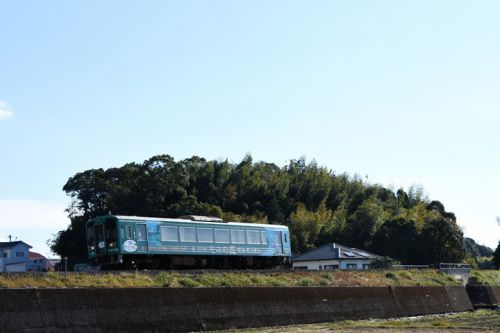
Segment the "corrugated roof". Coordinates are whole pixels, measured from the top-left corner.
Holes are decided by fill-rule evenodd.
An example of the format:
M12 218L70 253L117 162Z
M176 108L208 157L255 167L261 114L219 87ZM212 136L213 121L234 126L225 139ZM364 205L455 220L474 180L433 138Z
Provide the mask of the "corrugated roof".
M341 245L337 243L327 243L327 244L298 255L291 260L294 261L302 261L319 260L342 259L373 259L380 258L380 256L366 251Z

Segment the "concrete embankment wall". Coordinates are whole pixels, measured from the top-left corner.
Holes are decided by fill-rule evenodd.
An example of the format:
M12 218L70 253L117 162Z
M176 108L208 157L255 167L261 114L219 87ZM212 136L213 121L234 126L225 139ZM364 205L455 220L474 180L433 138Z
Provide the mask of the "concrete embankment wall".
M500 286L481 286L467 285L467 292L469 296L471 302L475 308L488 307L495 307L500 306Z
M333 321L345 319L379 318L467 311L473 309L464 287L253 287L236 288L165 288L99 289L0 289L0 331L7 332L177 332L282 325Z

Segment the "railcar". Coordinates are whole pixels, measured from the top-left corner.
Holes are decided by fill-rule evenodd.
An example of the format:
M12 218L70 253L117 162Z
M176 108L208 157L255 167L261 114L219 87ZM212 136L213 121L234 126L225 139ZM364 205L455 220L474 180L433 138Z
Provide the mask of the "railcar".
M286 226L248 223L214 221L208 217L190 216L178 218L162 218L112 215L107 215L90 219L86 226L88 257L93 265L99 265L104 269L123 269L196 268L260 268L285 267L290 265L291 252L289 231Z

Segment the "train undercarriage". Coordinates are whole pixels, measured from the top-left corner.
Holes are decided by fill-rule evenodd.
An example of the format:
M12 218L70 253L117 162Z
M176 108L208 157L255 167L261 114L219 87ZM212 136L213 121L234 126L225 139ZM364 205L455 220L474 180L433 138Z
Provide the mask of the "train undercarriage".
M170 269L174 270L183 269L258 269L287 268L291 267L290 259L286 257L230 256L200 256L178 255L123 255L119 254L93 259L92 266L100 266L102 270L115 270L158 269Z

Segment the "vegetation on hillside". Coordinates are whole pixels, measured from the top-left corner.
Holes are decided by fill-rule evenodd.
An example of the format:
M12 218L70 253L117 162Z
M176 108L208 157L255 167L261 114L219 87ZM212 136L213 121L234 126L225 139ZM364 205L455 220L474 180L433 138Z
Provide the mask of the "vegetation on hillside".
M464 240L466 255L465 261L470 264L473 268L486 269L494 269L494 256L493 258L494 251L490 248L486 246L477 244L472 238L467 238L467 236Z
M71 219L71 225L65 230L59 232L52 241L52 250L59 255L81 260L86 257L85 234L85 222L90 218L110 212L117 214L162 217L174 217L187 214L209 215L220 217L228 221L244 221L288 225L291 232L293 252L301 252L328 242L336 242L352 247L360 248L398 260L404 264L436 264L440 262L461 262L465 256L463 233L458 225L454 214L446 211L444 205L438 201L429 201L423 194L422 188L413 186L408 190L386 188L378 184L370 184L359 177L336 173L329 169L319 166L314 160L307 164L304 158L290 161L288 165L281 168L272 163L254 162L249 154L238 165L225 161L208 160L196 156L176 162L170 155L153 156L141 164L129 163L119 168L93 169L80 172L69 178L63 189L72 199L68 212Z

